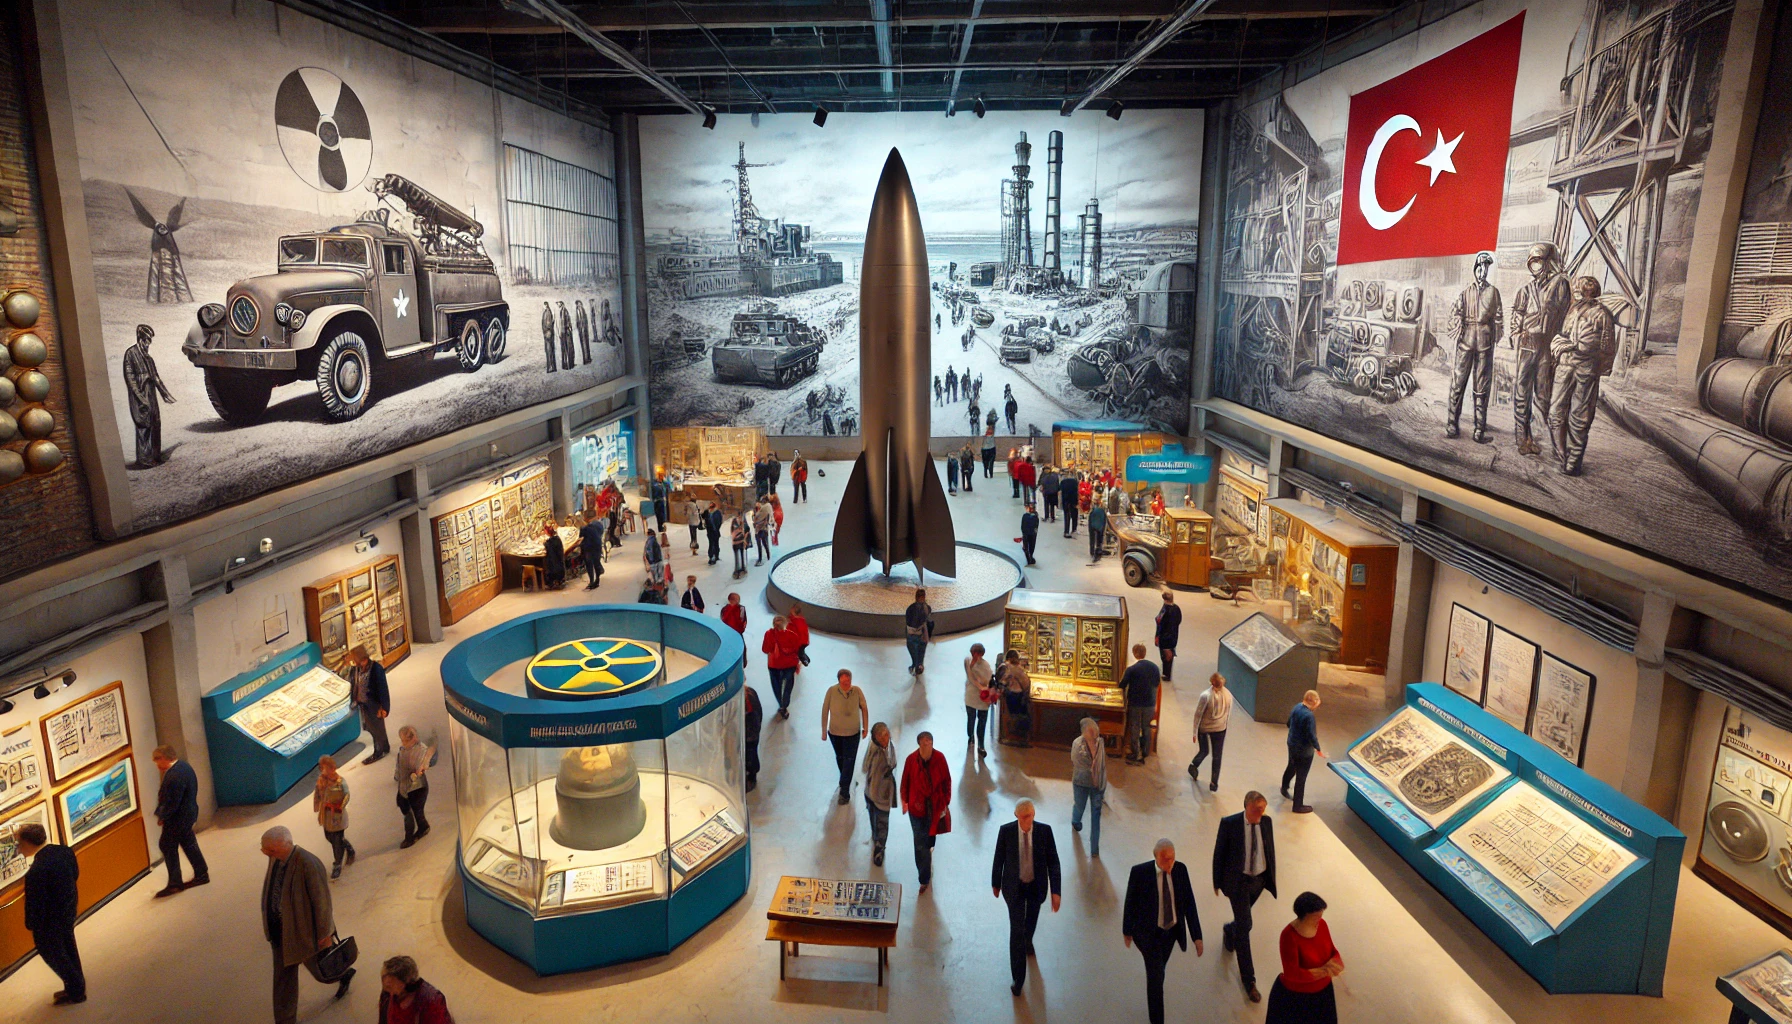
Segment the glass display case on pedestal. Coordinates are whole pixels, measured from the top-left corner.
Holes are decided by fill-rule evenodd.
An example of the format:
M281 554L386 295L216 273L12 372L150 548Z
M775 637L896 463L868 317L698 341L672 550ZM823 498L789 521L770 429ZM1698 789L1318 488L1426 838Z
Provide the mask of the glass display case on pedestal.
M456 775L461 872L473 929L546 975L667 952L746 891L749 834L744 795L744 700L738 635L698 616L668 609L616 606L543 613L517 620L461 643L443 662Z

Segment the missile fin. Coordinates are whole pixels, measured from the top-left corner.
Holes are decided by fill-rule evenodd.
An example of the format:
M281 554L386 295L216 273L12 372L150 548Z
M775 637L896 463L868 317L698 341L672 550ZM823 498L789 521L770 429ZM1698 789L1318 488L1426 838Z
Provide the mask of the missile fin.
M932 459L927 459L922 482L920 506L915 517L916 562L937 575L956 578L956 539L949 506Z
M836 519L832 544L832 576L837 578L849 575L863 568L871 560L867 537L870 531L870 524L867 518L870 504L868 472L865 455L861 453L856 460L848 480Z

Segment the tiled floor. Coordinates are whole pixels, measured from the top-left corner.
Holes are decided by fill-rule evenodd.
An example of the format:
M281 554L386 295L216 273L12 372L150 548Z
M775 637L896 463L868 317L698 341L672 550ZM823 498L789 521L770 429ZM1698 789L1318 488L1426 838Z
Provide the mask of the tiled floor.
M362 856L334 887L338 928L358 937L364 973L340 1005L301 973L301 1017L329 1023L377 1019L377 963L395 952L414 955L463 1023L540 1021L1143 1020L1141 958L1121 945L1119 908L1129 865L1146 859L1156 838L1170 836L1191 868L1208 945L1205 957L1179 953L1170 961L1170 1020L1260 1021L1265 1009L1242 1000L1235 963L1216 941L1227 907L1204 886L1216 823L1253 787L1270 793L1278 834L1281 897L1259 902L1254 946L1265 992L1275 969L1275 941L1295 894L1309 888L1329 899L1331 930L1349 967L1338 983L1341 1020L1358 1022L1717 1021L1726 1013L1711 978L1784 940L1684 871L1665 997L1549 997L1344 807L1337 778L1316 765L1310 792L1319 814L1296 818L1274 794L1283 758L1283 727L1234 717L1220 791L1189 783L1189 706L1213 666L1216 636L1252 610L1185 592L1182 654L1166 697L1162 751L1143 769L1114 762L1100 861L1069 831L1069 763L1064 752L994 746L982 763L964 746L960 661L973 639L995 647L998 628L943 639L933 647L925 680L910 679L901 642L814 637L812 666L799 677L791 719L765 722L760 789L751 797L754 881L748 896L669 957L545 980L489 945L463 923L446 763L437 770L430 810L437 827L421 845L401 852L388 762L345 772L353 789L349 831ZM227 810L201 838L216 884L163 901L151 900L161 875L151 875L84 923L78 933L92 996L83 1007L51 1009L52 974L35 959L0 986L0 1021L265 1021L269 1011L268 953L255 908L264 866L256 841L268 823L285 823L313 851L327 850L302 785L272 807ZM918 899L906 822L893 821L887 865L873 869L862 802L835 805L832 755L819 726L820 695L835 666L850 666L905 755L922 728L934 731L955 775L955 831L938 843L935 889ZM804 954L779 983L776 947L764 940L764 909L779 874L886 878L904 884L903 925L886 988L875 987L872 958L861 950ZM1005 909L986 886L995 832L1020 797L1031 797L1057 831L1064 864L1064 909L1040 922L1037 962L1021 1000L1008 994ZM436 665L452 643L522 612L593 597L577 589L548 595L506 593L393 671L394 722L445 727ZM1047 524L1031 579L1037 588L1126 594L1136 639L1148 641L1159 592L1125 588L1112 558L1090 568L1085 539L1064 540ZM951 500L961 538L1017 551L1018 506L1001 476ZM1338 752L1382 713L1375 677L1329 674L1320 732L1328 751ZM847 466L828 463L809 504L790 507L782 551L827 538ZM697 572L713 614L729 589L728 558L712 570L674 542L676 573ZM597 598L633 602L640 548L633 542L614 559ZM769 624L761 566L738 588L751 611L750 639ZM755 649L748 680L769 700L762 659Z

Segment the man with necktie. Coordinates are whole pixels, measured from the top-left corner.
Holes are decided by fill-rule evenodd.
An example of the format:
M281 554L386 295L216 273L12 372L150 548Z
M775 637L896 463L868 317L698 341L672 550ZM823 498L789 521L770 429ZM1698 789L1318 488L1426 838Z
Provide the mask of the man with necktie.
M1192 938L1197 958L1204 952L1199 921L1186 866L1176 861L1173 842L1165 837L1155 843L1153 860L1132 867L1125 896L1123 916L1123 938L1129 947L1136 946L1145 960L1149 1024L1164 1024L1163 991L1167 962L1176 945L1186 950L1188 941Z
M1009 953L1012 978L1011 992L1018 997L1026 977L1026 958L1033 954L1033 938L1041 908L1049 891L1053 911L1057 913L1061 904L1061 879L1060 864L1051 827L1035 822L1036 810L1032 800L1023 799L1015 805L1015 820L999 828L992 869L992 890L1007 903L1010 927Z
M1223 943L1225 950L1236 953L1242 984L1251 1003L1262 1001L1255 983L1254 963L1250 940L1253 904L1264 890L1276 897L1276 865L1272 821L1265 813L1267 800L1260 792L1252 791L1245 795L1243 812L1225 817L1219 825L1213 857L1213 883L1216 894L1225 895L1231 904L1234 919L1223 927Z

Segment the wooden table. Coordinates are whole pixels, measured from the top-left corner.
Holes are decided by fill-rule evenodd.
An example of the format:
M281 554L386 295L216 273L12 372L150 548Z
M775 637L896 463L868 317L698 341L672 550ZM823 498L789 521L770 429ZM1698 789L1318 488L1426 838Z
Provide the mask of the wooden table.
M780 941L780 980L785 980L786 956L800 956L800 943L877 949L877 984L882 987L888 959L888 950L896 945L897 925L888 925L810 921L771 920L768 924L767 940Z

